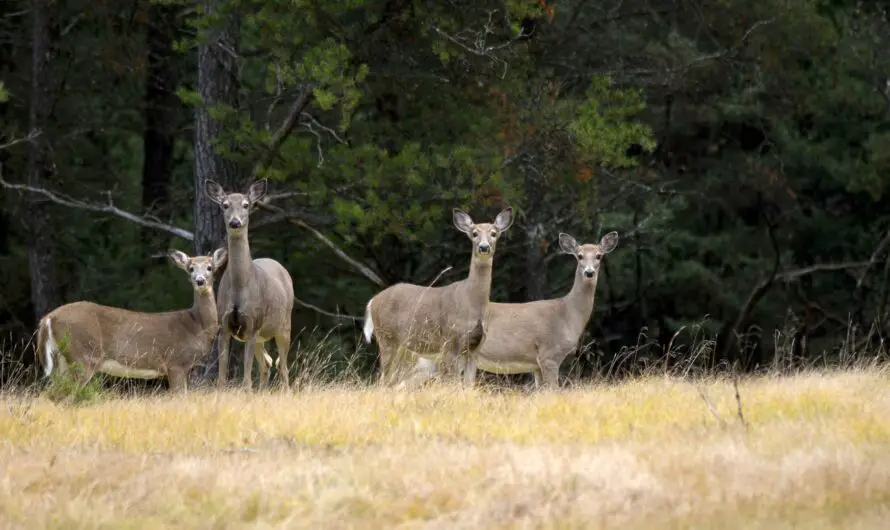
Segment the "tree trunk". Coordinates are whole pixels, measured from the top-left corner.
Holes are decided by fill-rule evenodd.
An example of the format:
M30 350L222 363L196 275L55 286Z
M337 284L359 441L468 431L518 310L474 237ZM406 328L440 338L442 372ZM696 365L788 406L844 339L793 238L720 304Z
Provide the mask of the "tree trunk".
M203 102L195 112L195 236L194 245L196 254L206 254L226 244L226 234L221 209L204 195L204 183L209 179L217 181L228 191L242 187L242 174L237 164L222 157L214 146L224 125L212 117L208 109L219 104L237 108L238 85L236 60L234 55L237 51L237 20L229 13L220 18L218 25L210 29L202 36L198 49L198 90ZM210 359L201 376L205 381L215 379L218 366L218 345L214 344ZM205 16L212 16L220 10L219 0L203 0ZM237 343L233 340L232 349L234 354ZM233 362L232 367L238 364Z
M28 184L33 187L44 188L52 172L53 165L48 152L48 128L52 106L52 74L53 58L55 54L52 22L48 14L49 0L32 0L32 76L29 127L31 131L41 131L40 135L30 142L28 164ZM36 321L58 305L59 299L56 283L53 228L51 222L48 204L32 193L28 198L29 236L29 262L31 285L31 298Z
M162 217L169 213L169 189L173 165L174 132L180 104L175 93L180 73L173 49L174 40L178 34L177 23L178 7L153 2L149 8L149 19L147 31L147 54L148 64L144 102L144 157L142 179L142 202L144 211ZM151 229L143 229L143 241L149 244L158 236L158 232ZM165 241L157 241L166 249L167 236L162 236Z

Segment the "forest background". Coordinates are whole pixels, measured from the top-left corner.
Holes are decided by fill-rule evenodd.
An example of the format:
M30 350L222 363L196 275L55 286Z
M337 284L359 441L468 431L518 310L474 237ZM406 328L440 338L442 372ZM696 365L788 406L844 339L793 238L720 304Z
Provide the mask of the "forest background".
M201 192L206 178L242 190L253 178L269 177L271 194L250 218L252 255L273 257L289 268L295 284L294 345L304 352L324 352L326 377L353 368L368 376L376 370L375 347L361 344L358 321L370 296L396 281L441 285L465 276L470 261L467 240L450 225L452 207L464 208L478 221L489 221L503 206L513 206L518 218L497 251L491 299L513 303L563 295L571 285L575 260L558 252L557 233L566 231L584 244L617 229L619 248L605 259L593 315L576 356L563 367L571 378L633 374L656 362L688 371L732 367L745 371L885 358L884 338L890 330L889 203L885 198L890 176L890 16L884 2L833 0L539 0L535 1L297 0L105 1L8 0L0 3L0 335L4 341L0 379L34 362L30 343L37 319L60 304L82 299L148 312L188 307L190 287L164 257L170 247L204 254L225 243L221 213ZM298 352L295 371L306 368Z

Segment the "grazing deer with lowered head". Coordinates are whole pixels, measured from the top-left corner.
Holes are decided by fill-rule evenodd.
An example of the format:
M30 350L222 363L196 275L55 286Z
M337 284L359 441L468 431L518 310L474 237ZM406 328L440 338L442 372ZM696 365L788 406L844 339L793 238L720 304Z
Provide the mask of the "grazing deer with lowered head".
M287 270L276 260L269 258L251 259L248 237L248 225L251 208L267 194L267 179L260 179L251 184L245 193L227 193L216 181L206 180L204 190L207 196L222 208L228 240L228 266L221 279L217 295L220 320L220 349L218 387L224 386L227 374L231 338L245 343L243 387L250 390L253 359L257 360L260 373L259 388L263 389L268 385L270 364L264 350L264 343L274 339L278 352L277 366L283 389L289 389L288 357L291 331L291 316L294 300L292 279Z
M208 354L219 327L216 304L212 288L214 274L227 260L227 251L221 247L211 256L190 257L181 251L173 250L168 255L176 265L187 272L194 291L194 305L189 309L157 313L145 313L83 301L63 305L43 317L38 326L37 353L43 364L45 378L52 373L56 359L61 373L67 371L67 364L80 363L81 371L75 375L79 384L84 386L97 371L118 377L146 379L167 378L171 391L186 392L188 371Z
M561 363L575 348L592 313L601 261L606 254L614 250L618 242L618 232L609 232L596 244L579 245L573 237L564 233L559 233L559 242L562 252L575 256L577 260L573 287L568 294L560 298L520 303L490 303L490 316L486 340L466 365L465 379L474 382L477 368L492 373L503 374L534 373L536 386L558 387L558 373ZM418 359L413 372L427 378L437 373L437 365L425 359Z
M513 220L512 208L506 208L497 215L493 223L475 224L469 215L457 209L453 209L453 225L469 237L473 246L468 278L441 287L427 287L406 283L401 283L388 287L376 295L368 302L365 314L364 335L367 342L376 334L381 362L381 381L387 385L400 380L397 368L404 363L401 356L413 354L431 360L443 359L448 367L460 371L468 353L479 347L485 339L494 254L498 237L509 228Z

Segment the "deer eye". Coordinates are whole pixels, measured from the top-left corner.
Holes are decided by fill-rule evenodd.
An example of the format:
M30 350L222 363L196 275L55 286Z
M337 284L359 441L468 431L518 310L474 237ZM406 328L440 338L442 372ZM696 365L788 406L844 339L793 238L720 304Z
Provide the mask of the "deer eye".
M208 265L207 268L208 271L212 271L212 265Z
M478 232L477 230L473 230L472 235L473 239L474 238L478 237Z
M497 233L496 231L491 231L490 233L490 237L492 238L496 238L498 234Z
M597 260L601 260L603 256L603 254L599 253L598 252L595 256L595 257Z
M222 205L223 209L228 209L230 205L229 204L228 202L224 202Z
M188 272L191 273L194 271L194 267L190 265L189 265L187 269Z
M242 203L242 207L244 208L248 208L249 207L249 203L245 201L245 202Z

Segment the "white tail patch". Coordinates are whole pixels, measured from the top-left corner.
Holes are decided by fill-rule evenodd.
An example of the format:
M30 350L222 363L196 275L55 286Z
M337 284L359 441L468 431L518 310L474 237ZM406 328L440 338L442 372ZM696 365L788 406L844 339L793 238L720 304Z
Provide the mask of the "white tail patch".
M374 330L374 326L371 314L371 307L372 300L369 301L366 307L365 318L365 322L363 328L363 333L366 341L369 345L371 343Z
M53 360L54 352L57 348L56 342L53 336L50 317L43 320L46 327L47 338L45 344L43 353L44 357L44 377L49 377L53 370L54 366Z

